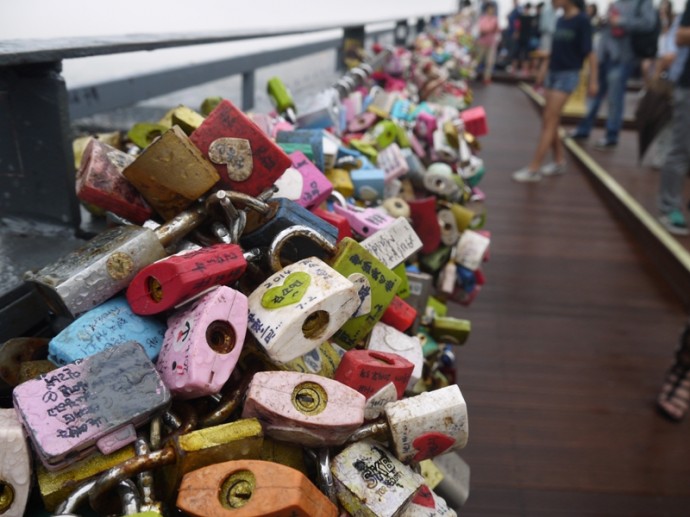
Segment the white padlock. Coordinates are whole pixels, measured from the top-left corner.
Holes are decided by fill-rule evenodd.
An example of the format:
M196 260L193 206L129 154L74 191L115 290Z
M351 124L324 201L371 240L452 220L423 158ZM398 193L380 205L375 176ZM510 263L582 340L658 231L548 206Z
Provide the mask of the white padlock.
M403 511L399 517L457 517L457 513L449 507L445 500L424 484L420 489L407 507Z
M409 222L403 217L397 217L393 223L363 240L360 244L368 251L374 255L390 269L394 268L409 258L415 253L421 249L423 244Z
M0 514L4 517L23 517L30 491L31 481L31 457L22 426L14 409L0 409Z
M360 304L357 286L314 256L288 266L273 275L252 292L248 299L249 310L248 329L274 362L284 363L300 357L317 348L331 337L355 312Z
M371 332L367 349L372 350L398 354L414 364L414 369L409 382L406 389L410 391L421 378L424 360L423 356L421 342L417 336L409 336L390 326L380 322L378 322L374 327Z
M456 250L455 259L456 263L474 272L479 269L489 248L490 242L489 238L477 232L470 230L465 230L462 234L456 246Z

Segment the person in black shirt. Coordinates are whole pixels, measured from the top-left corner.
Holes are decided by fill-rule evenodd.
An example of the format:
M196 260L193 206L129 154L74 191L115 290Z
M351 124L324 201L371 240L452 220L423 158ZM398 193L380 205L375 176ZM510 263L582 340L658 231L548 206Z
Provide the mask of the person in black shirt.
M527 66L529 62L530 42L534 34L536 18L532 11L532 4L528 1L524 6L517 20L517 30L516 49L513 64L513 69L514 73L520 72L525 75L527 74Z
M552 43L547 76L545 82L545 105L542 116L542 129L537 148L529 165L515 172L512 177L517 182L537 182L543 177L565 173L565 155L558 134L561 112L569 96L575 89L579 81L579 74L585 59L589 60L591 73L589 80L589 96L596 95L597 88L596 57L592 50L592 32L590 20L584 12L584 0L553 0L554 9L563 8L564 14L557 21ZM553 153L554 161L542 168L542 162L550 148Z

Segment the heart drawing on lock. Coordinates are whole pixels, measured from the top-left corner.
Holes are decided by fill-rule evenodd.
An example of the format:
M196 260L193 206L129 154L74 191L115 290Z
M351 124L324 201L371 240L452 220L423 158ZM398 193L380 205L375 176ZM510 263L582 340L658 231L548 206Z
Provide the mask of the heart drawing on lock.
M418 451L413 459L417 462L432 458L441 454L452 447L456 441L455 439L442 433L434 432L429 432L417 437L413 442L413 447Z
M282 284L268 289L263 295L261 299L261 306L267 309L273 309L288 306L300 302L306 293L311 283L311 278L308 273L298 271L287 276Z
M427 485L422 485L422 486L414 497L411 502L416 505L428 508L435 509L436 505L431 491Z
M208 151L209 158L213 163L221 165L225 164L227 168L227 174L230 180L235 181L243 181L247 179L251 176L253 169L253 161L251 145L247 139L225 137L214 140L210 145Z

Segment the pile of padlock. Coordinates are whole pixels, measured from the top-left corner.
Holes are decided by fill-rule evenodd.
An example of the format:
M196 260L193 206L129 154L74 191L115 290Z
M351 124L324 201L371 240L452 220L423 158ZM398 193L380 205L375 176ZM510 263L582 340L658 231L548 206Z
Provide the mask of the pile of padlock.
M378 55L385 68L374 75L372 65L359 65L300 112L278 78L267 85L278 114L247 116L225 99L207 99L199 113L179 106L156 124L138 124L122 139L91 139L79 149L78 196L120 222L91 240L84 247L27 276L55 314L74 320L52 339L18 338L1 345L0 358L2 380L13 387L13 409L1 410L3 446L0 450L0 515L23 515L33 478L46 508L57 515L73 515L86 500L101 514L173 515L179 510L192 516L255 515L451 516L467 497L468 468L453 451L466 446L468 431L466 404L454 378L452 345L466 342L470 322L446 316L446 297L470 304L483 282L480 266L488 255L489 235L478 230L485 218L467 206L484 195L476 188L484 167L472 151L486 127L483 111L419 101L419 90L395 71L389 50ZM35 458L35 476L23 432L29 436Z

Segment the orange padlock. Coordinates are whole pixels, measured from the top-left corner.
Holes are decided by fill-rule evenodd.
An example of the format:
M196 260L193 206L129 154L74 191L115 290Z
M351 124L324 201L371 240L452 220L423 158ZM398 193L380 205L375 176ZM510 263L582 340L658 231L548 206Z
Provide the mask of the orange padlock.
M317 516L330 517L338 517L338 508L300 472L292 468L276 463L257 460L237 460L216 464L190 472L184 476L177 498L177 507L187 514L196 517L252 517L257 516L276 517L280 516L309 517Z

